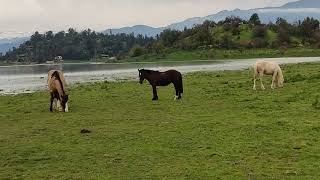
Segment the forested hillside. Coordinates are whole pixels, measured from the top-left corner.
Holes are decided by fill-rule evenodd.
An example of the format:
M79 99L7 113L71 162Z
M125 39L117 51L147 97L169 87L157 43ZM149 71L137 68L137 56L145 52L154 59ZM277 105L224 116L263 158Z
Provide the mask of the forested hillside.
M51 60L56 56L62 56L66 59L71 60L86 60L99 58L101 55L111 57L115 56L118 60L128 57L137 57L147 54L162 55L171 52L179 50L193 51L199 49L235 49L241 51L245 49L259 49L263 48L278 49L301 48L320 48L320 38L319 21L312 18L306 18L305 20L290 24L285 19L279 18L276 23L262 24L257 14L253 14L248 22L237 17L229 17L220 22L206 21L202 25L197 25L190 29L186 28L182 31L173 30L169 29L165 30L159 35L154 38L140 35L136 36L133 34L114 34L110 33L106 34L99 33L89 30L78 32L70 28L68 32L60 32L55 34L50 31L44 34L35 33L30 40L2 56L1 59L12 62L19 61L42 62L47 60Z

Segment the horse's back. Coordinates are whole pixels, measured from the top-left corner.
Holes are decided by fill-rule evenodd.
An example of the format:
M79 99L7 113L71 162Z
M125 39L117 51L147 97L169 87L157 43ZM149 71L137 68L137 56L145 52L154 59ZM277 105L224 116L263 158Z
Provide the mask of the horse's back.
M180 77L182 77L182 75L179 71L175 70L169 70L165 72L165 73L173 75Z
M280 66L275 62L266 61L262 60L258 60L255 64L255 66L269 67L267 66L271 67L269 66L273 67L276 66Z
M66 83L63 72L60 70L50 70L48 73L48 86L49 90L52 90L55 86L55 81L54 83L55 78L52 77L52 76L54 72L58 72L59 76L60 79L65 90L66 88Z
M279 68L280 68L278 64L276 62L272 62L261 60L259 60L255 63L254 68L254 69L257 73L262 72L266 73L267 74L272 73Z

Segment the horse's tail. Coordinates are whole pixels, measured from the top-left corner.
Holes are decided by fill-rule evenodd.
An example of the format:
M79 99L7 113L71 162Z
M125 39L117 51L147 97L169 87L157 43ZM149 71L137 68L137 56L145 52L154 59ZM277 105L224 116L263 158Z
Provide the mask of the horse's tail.
M58 71L54 71L51 76L51 78L55 77L59 82L61 85L62 90L65 94L65 92L62 80L61 79Z

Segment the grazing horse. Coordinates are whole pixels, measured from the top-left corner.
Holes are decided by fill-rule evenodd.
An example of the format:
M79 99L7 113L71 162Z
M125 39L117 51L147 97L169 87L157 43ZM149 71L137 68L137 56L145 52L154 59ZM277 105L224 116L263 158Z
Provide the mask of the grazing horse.
M54 107L59 109L59 106L62 107L62 111L64 112L68 112L68 103L67 105L68 99L68 95L66 92L66 84L65 79L62 72L57 70L52 70L48 72L48 85L50 93L51 98L50 99L50 110L52 113L53 109L53 102L54 100L58 101L56 103L57 107Z
M172 83L173 83L176 91L176 95L174 99L174 100L179 99L181 99L181 95L183 92L183 84L182 77L181 73L175 70L171 70L163 72L148 70L142 69L137 70L139 71L140 84L142 84L145 78L148 82L149 82L153 89L153 101L158 100L157 90L156 87L159 86L167 86Z
M255 65L254 66L254 83L253 90L256 90L256 79L258 78L260 79L261 87L264 91L265 89L262 80L263 75L272 75L273 77L272 81L271 88L274 89L277 87L283 87L283 84L284 80L282 71L280 67L277 63L264 61L257 61Z

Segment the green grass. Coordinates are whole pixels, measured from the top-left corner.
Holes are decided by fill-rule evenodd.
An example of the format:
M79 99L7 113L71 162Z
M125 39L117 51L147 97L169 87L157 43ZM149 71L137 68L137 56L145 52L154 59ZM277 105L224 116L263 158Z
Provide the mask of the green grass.
M277 38L277 33L269 29L267 31L267 38L269 43L270 43L274 42Z
M247 41L252 40L252 30L247 30L249 31L241 31L240 34L240 40L238 41Z
M320 175L320 143L319 138L320 134L319 94L320 64L298 64L283 67L286 80L284 88L271 91L270 86L270 77L264 79L267 90L254 92L252 88L252 72L248 70L184 74L185 92L181 101L173 101L174 91L172 86L159 88L159 102L151 102L151 88L148 84L140 85L136 82L99 83L79 86L70 88L70 113L48 113L49 94L45 92L12 96L0 96L0 179L219 179L317 179ZM92 134L80 134L80 129L90 129Z

